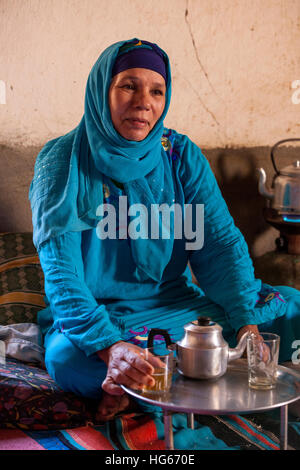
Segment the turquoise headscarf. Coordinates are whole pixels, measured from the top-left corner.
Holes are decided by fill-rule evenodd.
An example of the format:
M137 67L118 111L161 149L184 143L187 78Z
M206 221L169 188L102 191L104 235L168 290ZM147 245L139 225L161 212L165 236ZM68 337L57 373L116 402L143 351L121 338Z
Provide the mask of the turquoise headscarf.
M34 175L29 192L29 199L31 203L33 230L33 241L38 251L43 241L70 231L81 231L96 227L102 216L96 215L97 207L103 203L103 175L123 183L129 205L145 204L149 215L151 204L164 204L171 206L174 202L174 189L170 165L161 142L164 127L163 122L169 107L171 95L171 77L169 60L167 54L159 48L165 58L167 73L165 107L162 115L146 138L139 142L126 140L116 131L112 123L108 99L113 65L121 47L129 43L136 42L136 47L143 47L143 42L135 38L130 40L118 42L107 48L100 56L90 72L87 83L85 97L85 112L78 126L67 134L47 143L37 157ZM160 282L163 272L171 257L173 248L174 228L171 222L169 239L147 239L130 239L131 250L137 269L136 273L140 280L150 278Z

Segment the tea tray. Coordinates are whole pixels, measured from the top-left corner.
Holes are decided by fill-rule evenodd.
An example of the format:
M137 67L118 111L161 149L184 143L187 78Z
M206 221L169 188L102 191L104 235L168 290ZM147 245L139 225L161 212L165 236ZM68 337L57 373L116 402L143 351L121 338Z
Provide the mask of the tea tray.
M164 413L165 437L166 449L174 449L172 426L172 412L179 412L187 413L189 426L193 428L194 414L206 415L239 414L265 411L280 408L281 423L280 430L280 449L287 449L288 404L300 399L300 374L292 369L282 366L278 366L276 389L268 390L256 390L248 388L248 379L247 360L239 359L228 365L226 374L218 379L210 380L189 379L176 372L173 376L171 390L165 394L153 394L135 390L122 386L125 391L131 395L150 404L161 407Z

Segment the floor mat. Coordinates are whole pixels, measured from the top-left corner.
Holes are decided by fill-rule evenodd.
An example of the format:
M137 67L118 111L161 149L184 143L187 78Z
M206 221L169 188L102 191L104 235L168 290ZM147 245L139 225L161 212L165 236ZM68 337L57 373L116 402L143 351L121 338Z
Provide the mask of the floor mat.
M75 428L60 430L31 431L18 429L0 429L0 450L164 450L164 426L162 414L127 414L107 423L95 426L91 424ZM193 430L188 428L186 415L179 413L175 413L172 418L174 439L174 449L179 450L280 450L280 425L279 416L266 413L245 416L237 415L215 416L195 416L195 425ZM300 419L289 419L288 436L289 449L300 450Z

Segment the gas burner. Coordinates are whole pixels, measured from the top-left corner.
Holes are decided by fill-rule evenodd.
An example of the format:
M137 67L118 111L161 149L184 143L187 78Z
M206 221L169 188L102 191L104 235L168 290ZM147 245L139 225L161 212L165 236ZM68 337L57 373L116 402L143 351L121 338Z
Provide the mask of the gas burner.
M275 209L269 208L263 208L263 215L266 221L272 226L280 232L280 237L276 241L278 251L285 251L290 254L300 254L300 217L292 215L284 214L279 214Z

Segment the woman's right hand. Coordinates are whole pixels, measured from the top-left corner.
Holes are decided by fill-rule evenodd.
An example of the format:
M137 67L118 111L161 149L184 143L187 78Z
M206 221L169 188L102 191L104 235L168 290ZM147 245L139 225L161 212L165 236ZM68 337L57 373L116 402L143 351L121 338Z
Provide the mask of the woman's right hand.
M153 356L147 361L143 358L144 353L143 349L135 345L121 341L120 341L97 353L100 358L107 364L108 368L106 377L102 385L104 391L112 395L121 395L125 393L120 384L127 386L134 389L140 389L145 385L152 386L156 383L152 375L154 371L154 367L160 366L160 361Z

